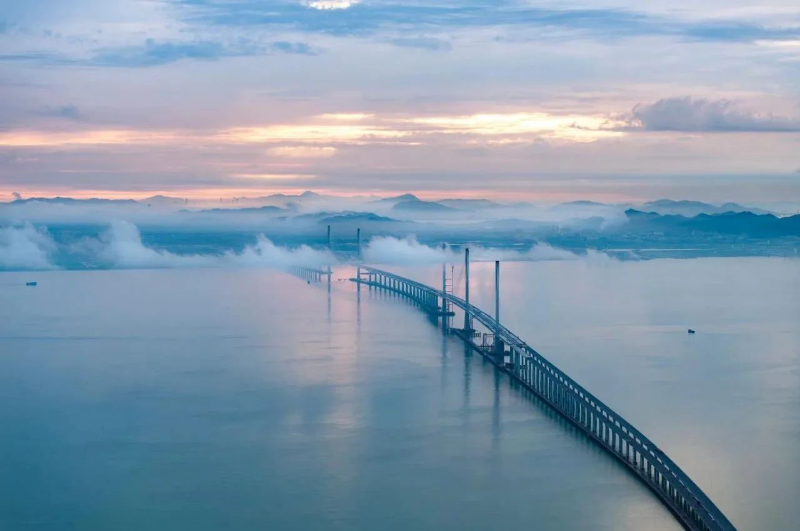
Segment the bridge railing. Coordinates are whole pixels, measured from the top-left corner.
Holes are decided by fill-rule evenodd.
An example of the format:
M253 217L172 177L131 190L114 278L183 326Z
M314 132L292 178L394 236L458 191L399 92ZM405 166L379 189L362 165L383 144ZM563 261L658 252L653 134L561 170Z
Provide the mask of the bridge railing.
M469 313L511 349L502 354L501 366L507 370L519 381L627 466L652 490L673 513L684 527L691 530L710 531L735 531L734 526L686 473L648 438L617 413L485 312L462 299L413 280L383 270L360 265L357 282L397 292L418 302L430 310L444 307L445 300ZM510 368L503 362L506 354L510 355ZM363 280L361 270L366 272L367 280Z

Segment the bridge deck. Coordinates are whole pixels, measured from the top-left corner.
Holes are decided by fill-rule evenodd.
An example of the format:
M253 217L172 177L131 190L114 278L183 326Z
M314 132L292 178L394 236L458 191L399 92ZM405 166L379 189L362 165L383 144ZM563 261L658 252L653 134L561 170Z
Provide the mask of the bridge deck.
M360 266L357 278L351 279L357 283L395 292L414 300L430 313L441 315L444 301L466 312L495 335L493 351L489 352L474 343L472 331L453 331L462 339L531 391L625 465L650 488L686 529L692 531L735 531L735 527L695 483L667 455L630 423L563 372L488 314L458 297L415 281L372 267Z

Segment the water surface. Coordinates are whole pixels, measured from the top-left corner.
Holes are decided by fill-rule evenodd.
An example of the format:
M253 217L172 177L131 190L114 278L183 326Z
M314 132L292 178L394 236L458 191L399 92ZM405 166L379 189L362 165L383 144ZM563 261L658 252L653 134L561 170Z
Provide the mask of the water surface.
M351 271L339 268L330 289L275 271L224 269L0 273L0 529L152 530L285 529L491 529L516 525L551 530L679 530L671 515L622 467L476 356L467 356L458 341L444 337L425 315L403 300L338 281ZM792 530L800 517L796 499L800 486L800 262L782 259L706 259L639 262L589 261L503 264L501 317L505 324L643 430L694 478L740 529ZM494 307L492 265L473 267L472 300L488 311ZM439 268L394 268L417 278L440 283ZM463 290L463 274L456 270L456 291ZM23 281L36 277L40 286L26 289Z

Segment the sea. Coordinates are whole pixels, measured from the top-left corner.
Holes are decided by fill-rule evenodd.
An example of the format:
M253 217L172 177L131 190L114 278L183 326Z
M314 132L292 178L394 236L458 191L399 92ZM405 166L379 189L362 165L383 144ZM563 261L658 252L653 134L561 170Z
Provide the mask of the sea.
M404 298L353 284L354 266L334 264L330 282L310 282L277 268L194 265L187 267L2 272L0 282L0 529L10 531L414 530L673 531L681 528L653 494L620 464L453 336L444 334L436 321ZM579 259L500 263L500 321L641 430L686 471L740 530L795 531L800 519L800 262L791 258L712 258L623 261L599 255ZM474 262L470 271L471 302L493 314L495 306L494 262ZM386 269L440 287L442 265L385 265ZM464 267L458 262L445 267L455 294L464 296ZM452 326L463 326L463 317L456 314Z

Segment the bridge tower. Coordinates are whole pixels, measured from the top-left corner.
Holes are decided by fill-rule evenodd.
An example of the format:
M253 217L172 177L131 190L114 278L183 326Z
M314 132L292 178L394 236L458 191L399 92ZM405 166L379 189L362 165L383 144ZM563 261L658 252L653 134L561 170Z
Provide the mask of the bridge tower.
M472 323L470 314L469 291L470 287L469 268L469 248L465 248L465 299L466 303L464 321L464 333L471 337L473 333Z
M446 249L446 244L442 243L442 248L444 259L442 266L442 292L441 303L442 325L443 333L446 335L450 326L449 319L449 313L451 309L451 305L446 297L448 294L452 294L452 276L448 281L447 272Z
M505 360L505 346L503 341L500 336L500 260L495 261L495 321L494 340L494 352L497 362L501 365L503 365Z

